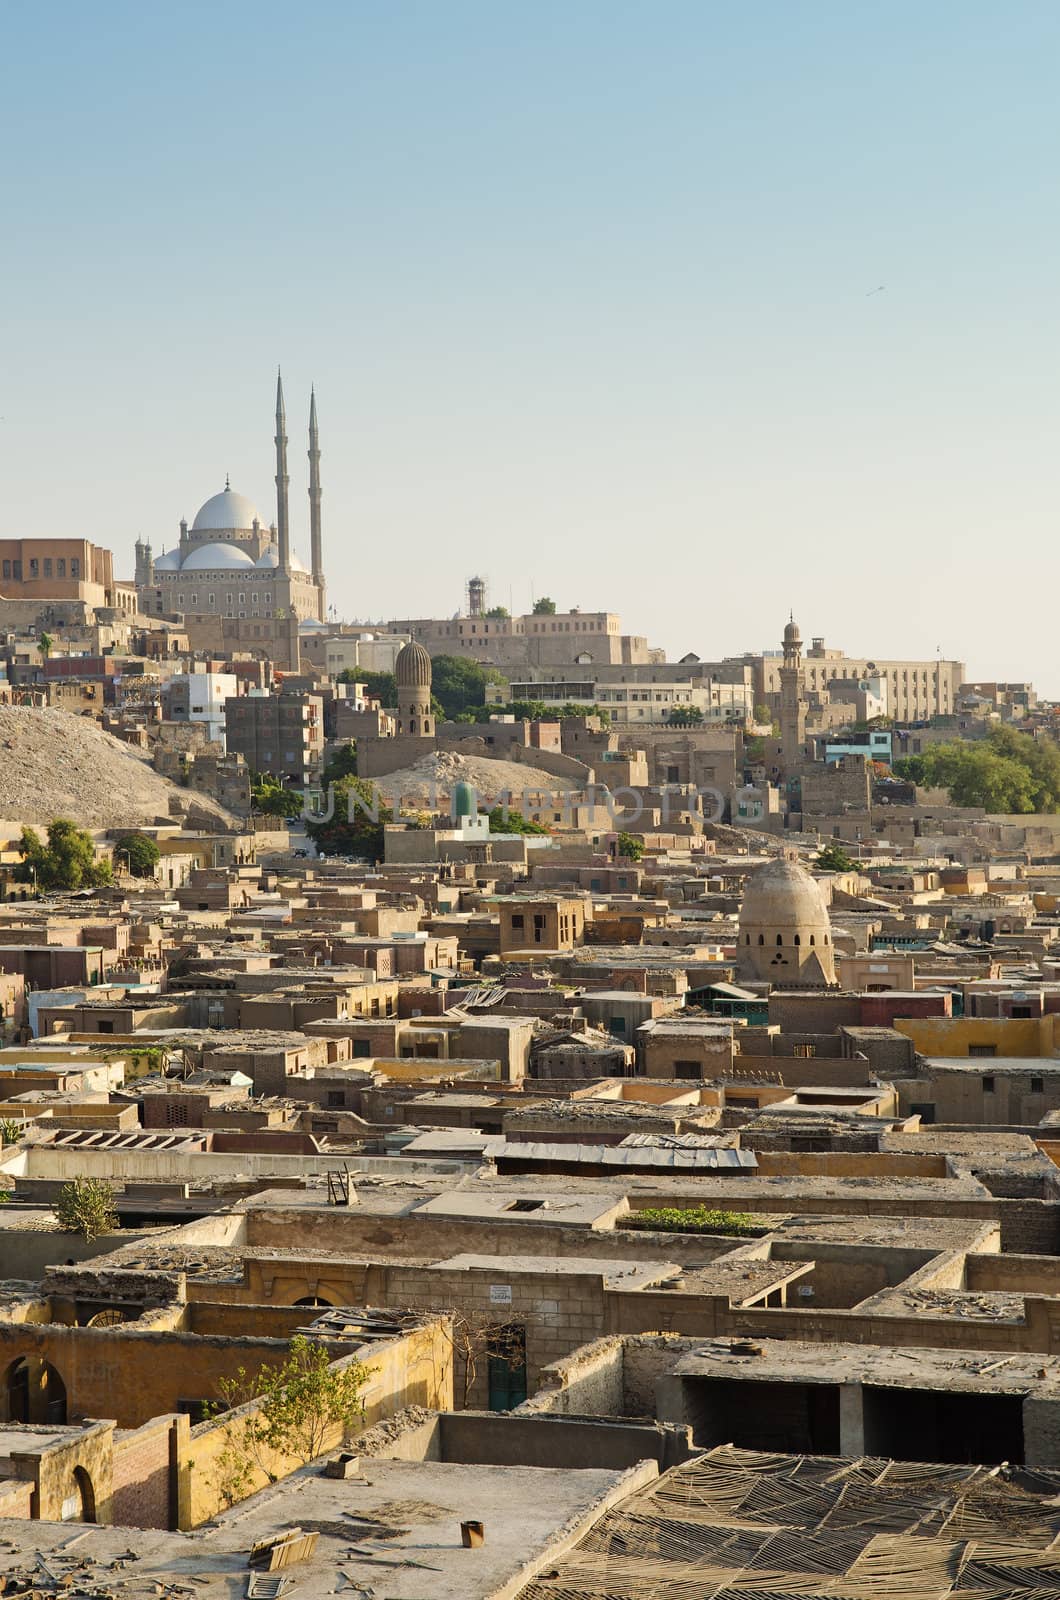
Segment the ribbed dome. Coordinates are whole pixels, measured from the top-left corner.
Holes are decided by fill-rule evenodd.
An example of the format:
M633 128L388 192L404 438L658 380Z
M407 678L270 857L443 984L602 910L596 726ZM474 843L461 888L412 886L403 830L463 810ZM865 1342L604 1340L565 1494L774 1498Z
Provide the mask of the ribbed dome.
M224 543L211 543L194 548L188 555L180 569L185 572L233 568L253 568L255 563L247 551L237 546Z
M193 531L250 531L255 521L261 522L256 507L245 497L226 485L225 490L208 499L197 513L193 525Z
M179 571L181 566L179 547L163 553L155 559L153 564L156 571Z
M412 640L402 648L396 659L394 671L397 687L402 688L430 689L432 680L432 666L430 654L418 641Z
M764 864L751 874L746 883L740 914L740 927L744 930L756 930L830 932L830 918L820 887L807 870L793 860L781 858Z

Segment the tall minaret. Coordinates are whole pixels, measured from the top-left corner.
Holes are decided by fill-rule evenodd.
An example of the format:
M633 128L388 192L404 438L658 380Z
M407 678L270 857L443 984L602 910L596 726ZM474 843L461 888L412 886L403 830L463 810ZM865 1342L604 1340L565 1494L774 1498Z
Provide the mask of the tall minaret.
M798 626L792 615L784 630L783 643L783 665L780 669L781 693L780 718L782 761L786 769L794 769L805 757L806 720L807 706L804 696L804 675L802 663L802 642Z
M311 390L311 397L309 421L309 489L310 513L311 564L313 582L317 590L317 620L326 623L325 581L322 557L321 526L321 495L319 434L315 398L315 390Z
M276 458L277 522L279 570L285 577L290 577L290 552L288 506L287 442L282 382L282 377L278 370L276 413Z

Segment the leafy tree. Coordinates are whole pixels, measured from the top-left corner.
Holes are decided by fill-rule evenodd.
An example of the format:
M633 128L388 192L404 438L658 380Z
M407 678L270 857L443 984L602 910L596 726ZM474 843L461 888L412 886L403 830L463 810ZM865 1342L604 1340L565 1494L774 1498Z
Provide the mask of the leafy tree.
M356 742L351 740L333 749L326 762L323 770L322 779L325 785L333 784L342 778L357 775L357 759Z
M496 668L488 667L477 661L449 655L441 655L434 658L432 664L432 693L440 705L445 719L455 719L472 708L482 707L487 699L487 688L490 683L504 680Z
M116 859L125 859L130 875L146 879L153 876L161 856L159 847L155 840L141 832L134 832L120 837L116 844L114 854Z
M488 813L490 832L495 834L544 835L548 833L548 828L537 822L524 816L518 811L497 806Z
M38 638L38 649L43 661L47 661L49 658L54 645L54 639L48 632L42 632Z
M4 1146L18 1143L24 1136L26 1130L24 1122L13 1118L5 1118L0 1121L0 1140ZM5 1197L7 1191L0 1191Z
M703 713L700 707L692 705L677 705L671 711L668 719L670 726L682 726L697 725L703 722Z
M118 1229L119 1221L115 1203L115 1191L106 1180L89 1177L76 1177L60 1189L52 1208L57 1221L64 1231L79 1233L88 1241Z
M309 818L306 822L306 833L324 854L352 855L378 862L383 854L385 825L393 821L393 810L382 804L376 785L367 780L352 775L341 778L330 786L328 793L331 815L317 819Z
M555 615L557 611L557 607L555 601L546 596L538 599L533 603L532 612L535 615Z
M757 724L764 724L769 725L772 721L772 714L768 706L760 704L754 707L754 719Z
M815 864L823 870L833 872L848 872L856 869L856 863L838 842L830 841L823 846L816 858Z
M920 755L898 759L893 765L896 775L921 786L945 788L952 803L961 807L981 807L989 812L1006 814L1055 813L1060 810L1060 748L1051 739L1037 739L1007 727L996 727L983 742L959 741L931 746Z
M266 815L290 819L300 817L303 807L303 797L300 791L286 788L278 778L271 774L252 773L251 778L251 798L253 808Z
M370 671L346 668L338 674L338 682L348 684L359 683L363 685L368 698L377 699L385 709L394 709L397 705L397 687L394 672Z
M506 620L510 618L510 611L504 605L499 605L489 609L485 613L485 617L492 620Z
M105 886L114 881L110 861L97 861L92 837L67 819L57 819L48 824L46 845L34 829L23 827L20 845L22 862L16 874L20 882L36 882L37 887L44 890L72 890Z
M639 836L621 830L617 835L618 855L636 862L642 859L645 849L644 840Z
M241 1367L233 1377L222 1379L218 1386L222 1399L216 1410L239 1413L217 1462L219 1494L230 1505L252 1492L255 1485L255 1466L266 1479L275 1483L292 1457L307 1465L323 1453L337 1428L347 1429L365 1412L362 1395L371 1370L355 1359L333 1364L326 1345L297 1334L291 1341L287 1357L280 1366L263 1365L254 1375Z
M297 1334L291 1341L288 1359L279 1367L263 1366L254 1381L255 1397L260 1401L260 1419L256 1426L260 1444L281 1456L294 1456L307 1465L324 1451L330 1431L338 1425L348 1426L364 1412L361 1394L370 1372L357 1360L333 1366L326 1345Z

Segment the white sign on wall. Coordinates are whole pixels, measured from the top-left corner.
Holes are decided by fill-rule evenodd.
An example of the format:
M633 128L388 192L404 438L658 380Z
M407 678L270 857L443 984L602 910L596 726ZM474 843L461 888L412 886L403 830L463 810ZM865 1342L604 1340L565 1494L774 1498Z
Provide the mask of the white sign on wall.
M510 1305L512 1301L512 1288L508 1285L490 1285L489 1292L490 1304L495 1305Z

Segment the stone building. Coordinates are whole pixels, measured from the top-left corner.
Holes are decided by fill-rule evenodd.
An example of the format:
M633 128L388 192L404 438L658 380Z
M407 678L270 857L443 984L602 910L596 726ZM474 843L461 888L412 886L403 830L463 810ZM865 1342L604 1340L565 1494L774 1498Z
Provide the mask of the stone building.
M804 988L829 987L836 983L830 918L820 887L807 870L792 859L780 857L758 868L747 880L739 917L739 970L744 979L768 981L771 985Z
M232 489L227 479L224 490L204 502L190 526L182 519L178 546L155 557L150 541L137 540L135 583L141 611L147 615L177 615L187 618L267 619L291 614L323 623L326 613L321 537L320 450L315 395L311 396L309 432L311 572L292 549L289 520L286 423L282 381L278 378L276 413L276 521L267 526L250 500Z

